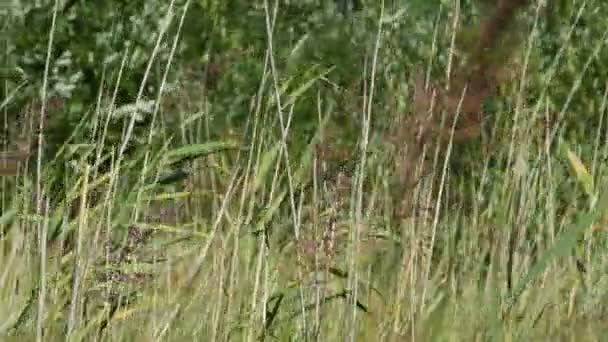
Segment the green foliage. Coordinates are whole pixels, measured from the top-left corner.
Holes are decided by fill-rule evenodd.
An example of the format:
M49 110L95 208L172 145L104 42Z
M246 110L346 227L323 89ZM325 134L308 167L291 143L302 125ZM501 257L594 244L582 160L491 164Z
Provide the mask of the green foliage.
M180 27L186 0L170 1L60 1L53 31L54 1L17 1L1 8L0 105L9 138L39 116L42 87L47 76L47 111L42 175L36 174L35 155L17 177L1 179L0 251L0 337L33 339L39 323L45 338L134 340L341 340L350 336L365 340L537 340L573 338L601 340L608 286L606 267L606 163L605 132L606 27L602 24L608 13L605 1L556 1L546 8L527 8L497 47L481 57L485 63L501 66L512 61L512 81L503 82L499 96L488 101L483 138L454 147L446 170L440 156L431 170L442 182L423 181L415 190L391 188L391 153L386 146L386 132L413 110L410 74L418 64L426 67L432 83L444 86L447 66L462 65L479 37L479 23L493 10L497 0L460 1L457 13L453 1L384 1L361 1L361 7L345 10L345 1L286 1L192 0ZM418 197L418 217L399 220L391 214L399 200ZM455 14L460 19L455 50L451 50ZM370 127L362 119L370 112Z
M598 122L600 117L604 115L602 107L602 97L598 90L604 88L608 70L604 62L608 57L608 51L605 47L608 32L602 26L593 24L605 16L608 12L608 4L602 1L579 2L558 1L555 5L547 8L546 20L542 21L542 34L538 45L540 65L538 71L545 75L541 80L540 90L547 91L545 95L550 107L550 111L558 113L563 112L563 117L558 117L566 130L564 134L572 141L578 141L594 133L589 130L589 122ZM582 42L598 42L595 44L586 44Z

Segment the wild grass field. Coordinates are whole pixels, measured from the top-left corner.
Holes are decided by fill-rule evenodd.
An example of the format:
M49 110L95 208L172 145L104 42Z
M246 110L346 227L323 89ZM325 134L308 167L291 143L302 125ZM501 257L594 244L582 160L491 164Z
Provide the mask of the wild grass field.
M0 103L3 151L0 156L0 341L608 341L608 164L608 133L605 120L608 95L608 2L597 0L489 0L333 1L301 0L41 1L11 0L0 6Z

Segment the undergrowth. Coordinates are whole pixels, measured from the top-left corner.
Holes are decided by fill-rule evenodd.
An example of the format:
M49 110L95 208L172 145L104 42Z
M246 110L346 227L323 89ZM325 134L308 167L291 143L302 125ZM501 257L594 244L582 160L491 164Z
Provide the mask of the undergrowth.
M7 49L0 106L5 118L7 152L0 155L2 197L0 223L0 329L2 340L75 340L330 341L346 339L368 341L604 340L608 313L604 306L608 293L606 162L608 150L604 116L608 91L602 76L606 32L593 18L608 11L599 0L551 6L537 1L500 0L478 4L439 1L417 7L420 17L408 17L408 7L357 2L354 11L311 10L309 21L293 21L290 3L263 1L239 9L251 20L220 16L226 8L217 1L165 5L166 22L144 39L158 49L136 50L147 58L143 72L128 77L142 80L136 90L122 86L131 53L116 49L113 59L88 72L98 90L73 88L61 96L61 70L44 69L40 82L17 75L24 70L12 66L18 49ZM195 28L210 28L217 36L217 54L210 47L201 60L183 62ZM72 8L56 9L44 19L47 37L72 32L54 16L69 13ZM213 23L189 23L189 8L214 10ZM7 25L5 46L25 45ZM581 37L595 40L595 48L581 47ZM65 65L87 60L76 53ZM514 22L500 33L492 25ZM228 33L228 24L246 29ZM56 56L50 43L44 56ZM249 34L260 39L245 45Z

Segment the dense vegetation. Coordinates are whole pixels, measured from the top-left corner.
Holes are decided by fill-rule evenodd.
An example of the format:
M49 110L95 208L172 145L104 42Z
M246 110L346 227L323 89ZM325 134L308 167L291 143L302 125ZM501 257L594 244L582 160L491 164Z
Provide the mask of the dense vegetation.
M0 334L3 340L184 340L259 340L332 341L347 338L365 341L605 340L608 315L607 193L608 141L605 116L608 96L607 1L598 0L411 0L407 1L309 0L36 1L12 0L0 5L0 103L3 151L0 158Z

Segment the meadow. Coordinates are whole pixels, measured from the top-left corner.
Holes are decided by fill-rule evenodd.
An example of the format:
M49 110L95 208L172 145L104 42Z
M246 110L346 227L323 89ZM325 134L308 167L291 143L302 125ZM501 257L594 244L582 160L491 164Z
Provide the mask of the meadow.
M600 0L430 0L388 1L254 0L6 1L0 8L0 110L2 118L0 172L0 341L608 341L608 230L608 131L605 117L608 94L608 2Z

